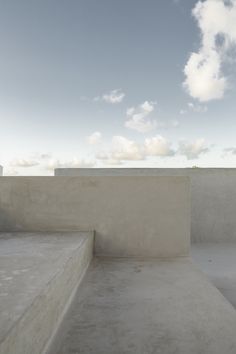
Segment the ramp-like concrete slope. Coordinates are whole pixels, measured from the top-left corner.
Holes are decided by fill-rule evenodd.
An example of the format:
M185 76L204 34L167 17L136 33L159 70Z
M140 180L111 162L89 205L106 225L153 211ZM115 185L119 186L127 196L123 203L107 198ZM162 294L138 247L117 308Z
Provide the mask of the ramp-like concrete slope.
M224 243L203 243L193 244L191 248L191 252L192 256L198 267L204 271L212 282L221 292L236 309L236 243Z
M0 354L40 354L56 328L71 295L77 286L91 259L93 246L93 233L8 233L0 234Z
M51 348L50 354L145 354L236 354L236 313L234 309L225 299L216 288L212 286L204 275L187 259L181 259L169 261L158 261L154 260L144 261L139 260L95 259L81 284L80 288Z

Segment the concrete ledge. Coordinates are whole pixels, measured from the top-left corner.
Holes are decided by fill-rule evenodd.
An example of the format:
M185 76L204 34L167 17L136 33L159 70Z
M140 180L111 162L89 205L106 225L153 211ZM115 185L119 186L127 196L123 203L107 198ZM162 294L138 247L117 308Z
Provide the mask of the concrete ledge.
M0 273L1 277L0 298L0 354L40 354L46 348L60 321L70 298L80 281L92 258L93 244L93 233L22 233L0 234Z

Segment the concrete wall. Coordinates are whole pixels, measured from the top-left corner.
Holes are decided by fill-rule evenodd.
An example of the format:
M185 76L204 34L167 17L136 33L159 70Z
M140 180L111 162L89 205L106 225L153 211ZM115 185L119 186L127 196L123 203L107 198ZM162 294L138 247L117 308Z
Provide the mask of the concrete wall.
M187 255L189 251L190 235L190 196L189 179L185 177L131 177L1 177L0 182L0 231L27 231L96 230L95 249L97 254L101 254L121 256L135 256L166 257Z
M55 169L55 175L94 175L121 175L134 176L189 176L191 183L191 236L192 242L203 242L236 241L236 216L235 212L236 208L236 169L232 168L227 169L223 168L192 168L180 169L171 168L167 169L157 168L130 169L115 168L111 169Z
M0 176L4 175L3 174L3 168L0 164Z

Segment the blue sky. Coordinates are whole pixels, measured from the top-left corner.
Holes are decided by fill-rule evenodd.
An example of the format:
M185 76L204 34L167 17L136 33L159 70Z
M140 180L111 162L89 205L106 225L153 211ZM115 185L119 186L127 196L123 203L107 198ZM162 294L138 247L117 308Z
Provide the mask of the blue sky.
M190 167L196 165L200 167L234 167L236 163L236 102L236 1L210 0L201 1L187 0L52 0L33 1L29 0L0 1L0 125L1 129L0 150L0 161L8 175L51 175L54 167L137 167Z

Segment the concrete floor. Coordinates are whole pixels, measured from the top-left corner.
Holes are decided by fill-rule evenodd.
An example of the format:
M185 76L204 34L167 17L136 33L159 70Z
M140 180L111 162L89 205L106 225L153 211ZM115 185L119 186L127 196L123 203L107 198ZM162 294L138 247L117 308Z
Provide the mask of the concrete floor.
M193 262L186 258L173 259L169 261L95 258L85 276L48 352L50 354L135 354L236 354L236 312L226 299L236 307L236 244L193 244L191 250ZM35 350L45 325L34 324L37 331L33 328L35 313L39 313L39 301L33 317L30 321L32 329L31 336L21 328L21 347L2 347L11 332L13 338L17 338L17 331L13 332L15 324L19 323L37 298L45 297L42 303L46 305L49 294L45 289L52 289L51 282L67 263L75 249L79 249L86 239L87 241L90 233L0 233L0 354L32 354L32 349L27 350L26 345L32 339L34 354L43 352ZM62 283L57 282L58 295L69 299L71 278L76 283L77 267L83 253L76 252L77 256L66 271ZM61 311L64 306L58 307L58 300L54 293L47 309L52 309L54 303ZM40 319L51 324L51 316ZM87 247L92 253L92 237ZM31 337L35 333L35 340ZM197 269L202 270L207 276Z
M217 289L211 285L203 273L197 270L189 259L178 259L169 261L110 259L94 259L94 260L80 286L71 307L66 316L50 350L50 354L112 354L199 354L236 354L236 338L235 334L236 322L236 312L229 302L225 299Z
M198 244L193 244L191 247L191 252L193 259L199 268L206 273L209 278L212 282L221 292L232 305L236 308L236 243L200 243Z

